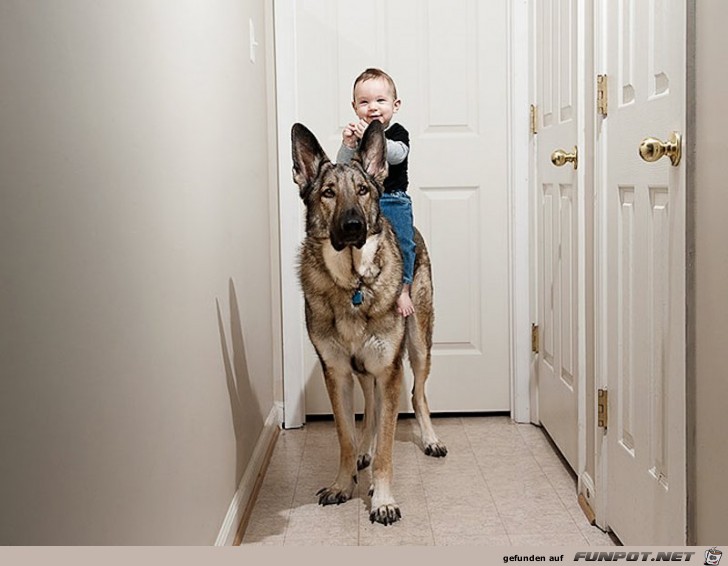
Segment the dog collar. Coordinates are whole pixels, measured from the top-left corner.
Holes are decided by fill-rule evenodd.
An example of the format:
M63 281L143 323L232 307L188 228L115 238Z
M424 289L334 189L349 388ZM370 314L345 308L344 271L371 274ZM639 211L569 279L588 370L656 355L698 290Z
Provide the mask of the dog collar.
M354 292L351 300L353 306L358 306L362 304L363 300L362 283L360 279L358 286Z

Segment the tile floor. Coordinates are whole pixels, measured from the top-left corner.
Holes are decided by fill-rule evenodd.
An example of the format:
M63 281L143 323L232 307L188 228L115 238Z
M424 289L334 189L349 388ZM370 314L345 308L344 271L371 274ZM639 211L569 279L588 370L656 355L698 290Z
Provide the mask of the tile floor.
M281 431L269 466L242 541L243 545L524 545L615 545L619 542L589 524L577 502L575 477L562 461L549 439L539 427L514 423L505 416L433 418L435 429L450 451L445 459L437 459L424 455L417 443L419 432L414 418L399 419L394 454L394 493L403 515L402 520L389 527L370 523L368 491L370 476L368 468L360 474L359 484L352 500L337 506L318 506L315 492L333 481L338 463L338 448L333 421L312 421L302 429Z

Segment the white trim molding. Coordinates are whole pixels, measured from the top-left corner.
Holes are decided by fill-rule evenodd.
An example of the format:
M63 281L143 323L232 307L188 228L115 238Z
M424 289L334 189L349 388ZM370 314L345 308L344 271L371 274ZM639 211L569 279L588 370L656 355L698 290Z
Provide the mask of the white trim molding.
M509 131L509 206L511 211L509 243L511 359L511 416L517 422L530 423L530 378L531 370L529 248L529 41L523 41L529 35L528 0L517 0L508 4L509 15L509 107L508 111Z
M265 460L272 442L276 439L277 430L282 424L282 408L277 402L271 410L256 443L246 470L234 495L227 512L216 540L213 546L232 546L241 520L254 492L257 477L266 464Z
M304 236L303 215L298 189L292 180L290 128L297 121L298 115L296 86L297 82L296 55L296 4L294 0L277 0L274 4L276 88L277 96L276 106L278 117L278 147L280 242L283 357L283 389L284 403L283 426L288 429L302 427L305 421L305 393L304 358L305 337L304 302L298 283L297 267L298 245Z

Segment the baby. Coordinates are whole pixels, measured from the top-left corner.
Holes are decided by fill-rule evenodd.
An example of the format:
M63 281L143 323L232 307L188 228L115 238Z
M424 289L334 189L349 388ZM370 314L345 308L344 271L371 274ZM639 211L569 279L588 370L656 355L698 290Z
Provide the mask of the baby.
M359 75L354 82L352 106L359 120L351 123L343 130L341 146L337 155L337 163L347 163L351 160L366 129L373 120L379 120L384 126L387 149L387 161L389 165L388 177L384 181L384 192L380 200L380 212L389 220L397 237L402 254L404 267L402 292L397 301L397 310L405 318L415 312L410 292L414 270L415 251L413 217L411 199L406 192L408 185L408 175L409 135L406 129L398 123L391 124L391 120L401 105L393 79L384 71L374 68L369 68Z

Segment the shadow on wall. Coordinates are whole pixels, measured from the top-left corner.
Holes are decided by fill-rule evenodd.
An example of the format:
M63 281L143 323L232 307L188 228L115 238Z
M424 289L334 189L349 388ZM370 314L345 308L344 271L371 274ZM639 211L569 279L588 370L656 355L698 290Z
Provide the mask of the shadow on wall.
M229 285L230 325L230 341L232 348L232 359L228 346L219 300L216 300L218 321L226 380L230 401L236 448L236 462L235 489L241 480L251 456L256 442L263 426L263 421L258 400L252 387L247 361L244 336L234 282L230 278Z

